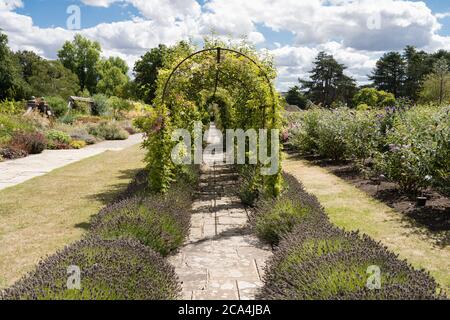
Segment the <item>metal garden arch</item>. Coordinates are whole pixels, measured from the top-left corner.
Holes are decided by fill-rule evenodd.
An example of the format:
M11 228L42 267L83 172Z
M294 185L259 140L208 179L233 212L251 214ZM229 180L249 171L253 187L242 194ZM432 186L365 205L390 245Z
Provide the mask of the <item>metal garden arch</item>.
M252 63L257 66L263 75L270 89L271 96L272 100L272 109L275 113L276 105L276 99L272 84L267 74L259 64L252 58L241 52L227 48L217 47L215 48L211 48L200 50L196 52L191 54L180 62L172 71L166 81L164 87L162 97L162 103L164 104L166 99L169 88L170 82L176 71L187 61L193 57L200 54L207 52L216 51L217 53L217 64L220 64L221 56L221 51L234 53L244 57ZM219 77L219 69L216 74L214 93L215 94L217 89ZM263 117L265 118L265 114Z

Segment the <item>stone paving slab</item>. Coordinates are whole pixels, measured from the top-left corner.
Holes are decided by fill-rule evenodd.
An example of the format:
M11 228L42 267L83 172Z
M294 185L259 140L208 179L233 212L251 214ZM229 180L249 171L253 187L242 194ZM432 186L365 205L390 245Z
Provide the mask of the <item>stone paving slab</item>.
M262 285L262 275L265 262L271 255L270 248L261 244L259 240L247 229L248 217L245 208L234 194L236 180L235 174L230 167L215 164L223 159L223 154L218 153L204 159L205 164L202 168L201 183L201 190L196 201L193 205L192 225L189 238L178 254L169 258L169 260L175 268L183 287L181 298L185 300L253 300L258 290Z
M140 143L141 143L143 138L142 134L130 135L127 140L119 141L106 141L77 150L46 150L42 153L37 155L31 155L25 158L7 161L0 163L0 190L22 183L35 177L44 175L56 169L67 165L102 153L106 151L119 151Z

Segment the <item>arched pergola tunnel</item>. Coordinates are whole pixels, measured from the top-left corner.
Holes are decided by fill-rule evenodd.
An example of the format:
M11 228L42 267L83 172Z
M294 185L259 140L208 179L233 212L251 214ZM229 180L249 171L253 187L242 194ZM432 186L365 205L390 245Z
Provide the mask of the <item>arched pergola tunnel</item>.
M172 140L172 132L176 129L186 129L193 133L195 123L201 120L205 130L212 120L211 113L213 113L217 127L223 131L227 129L241 129L245 131L253 129L259 134L261 129L280 129L280 102L273 85L276 74L270 59L264 59L258 56L255 50L246 45L236 46L226 46L222 43L206 40L204 49L197 51L191 46L183 42L174 47L163 68L159 74L157 96L154 102L156 112L149 118L146 126L148 133L145 145L148 149L147 160L149 164L150 183L152 188L162 192L169 188L177 167L170 158L171 151L175 144ZM250 165L237 165L238 172L247 179L248 187L254 191L277 195L281 189L281 168L273 175L262 175L260 171L262 164ZM270 132L268 138L267 154L271 154ZM281 155L277 150L277 158Z

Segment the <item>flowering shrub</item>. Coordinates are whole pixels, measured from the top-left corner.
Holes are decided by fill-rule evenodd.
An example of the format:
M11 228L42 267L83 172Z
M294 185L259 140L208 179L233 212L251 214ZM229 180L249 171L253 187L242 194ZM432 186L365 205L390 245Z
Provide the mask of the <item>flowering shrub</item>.
M74 149L81 149L85 147L87 146L85 145L87 145L85 141L81 140L72 140L70 143L70 147Z
M101 122L100 124L90 126L88 130L90 134L101 139L106 140L124 140L128 139L129 135L129 134L116 123Z
M424 106L388 107L383 111L358 111L342 108L334 111L315 108L300 113L296 116L289 115L285 126L288 130L288 143L297 150L303 153L311 153L335 160L348 159L354 160L360 169L370 169L365 167L369 163L374 163L374 167L369 167L373 174L382 174L392 181L398 183L400 188L409 193L416 193L425 188L433 185L444 193L449 194L450 165L449 167L450 107L441 107L430 105Z
M173 267L158 254L136 241L130 240L120 240L110 241L93 238L89 238L73 244L40 262L36 269L11 287L0 294L0 300L171 300L177 298L180 288ZM81 289L68 289L67 285L68 279L68 270L69 266L78 266L81 272Z

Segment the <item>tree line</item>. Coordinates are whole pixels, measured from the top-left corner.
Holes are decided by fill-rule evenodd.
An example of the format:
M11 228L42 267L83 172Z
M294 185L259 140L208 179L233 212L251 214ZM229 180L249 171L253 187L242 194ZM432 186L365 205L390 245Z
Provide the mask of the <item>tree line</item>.
M125 60L118 57L112 57L106 58L102 57L102 49L99 43L88 39L78 34L72 41L66 41L57 53L57 60L44 59L34 52L26 50L14 52L8 47L8 36L0 31L0 100L21 100L28 99L32 96L42 97L49 96L58 96L66 99L70 96L77 95L87 97L97 94L141 101L151 103L155 95L157 74L158 70L163 64L163 60L170 49L163 45L152 49L141 57L136 63L133 70L134 80L129 77L129 68Z
M290 88L286 96L287 103L304 109L309 101L327 107L342 105L353 107L360 105L370 107L391 105L396 100L406 101L410 103L433 102L440 104L450 102L450 52L443 50L432 53L417 50L414 46L407 46L403 52L387 52L378 60L374 69L368 77L370 84L358 87L355 80L345 74L346 66L337 62L333 56L321 51L316 58L308 80L299 79L299 85Z

